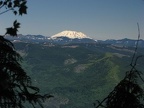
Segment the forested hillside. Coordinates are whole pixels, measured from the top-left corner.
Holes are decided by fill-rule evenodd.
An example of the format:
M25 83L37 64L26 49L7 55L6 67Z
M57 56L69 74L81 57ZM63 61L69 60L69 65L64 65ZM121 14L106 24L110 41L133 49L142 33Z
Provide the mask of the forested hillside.
M23 66L31 77L34 85L38 86L41 90L42 93L49 93L54 95L55 97L44 103L45 107L58 108L94 108L93 104L96 100L100 100L104 98L113 88L124 76L126 71L130 68L129 65L134 51L134 47L122 47L114 46L106 44L80 44L58 45L37 44L23 43L19 42L14 44L17 50L22 56L24 60L22 63ZM141 58L138 62L137 69L144 72L143 66L143 62L144 58ZM138 55L144 54L143 48L139 48Z

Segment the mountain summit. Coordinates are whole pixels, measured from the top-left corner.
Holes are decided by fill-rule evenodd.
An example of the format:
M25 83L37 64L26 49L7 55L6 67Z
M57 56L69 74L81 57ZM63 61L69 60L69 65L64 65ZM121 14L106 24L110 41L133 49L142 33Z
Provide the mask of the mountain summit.
M75 31L65 30L67 31L63 31L59 33L52 36L50 37L53 38L65 37L73 39L78 38L78 39L89 38L90 40L90 37L86 36L84 33Z

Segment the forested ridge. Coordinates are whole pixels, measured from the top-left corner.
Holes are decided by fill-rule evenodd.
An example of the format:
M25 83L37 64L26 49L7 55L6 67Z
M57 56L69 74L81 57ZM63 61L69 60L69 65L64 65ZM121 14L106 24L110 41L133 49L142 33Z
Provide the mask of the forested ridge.
M119 48L114 48L111 46L104 44L103 45L99 44L95 45L91 44L81 44L63 45L49 46L41 44L19 43L15 44L18 52L22 55L24 59L23 66L27 71L30 76L31 76L33 80L33 84L42 89L42 93L51 93L55 95L59 99L63 102L58 101L56 105L59 106L60 104L64 108L74 107L77 108L87 108L85 107L94 108L93 104L96 99L102 100L113 88L125 75L125 71L130 69L129 64L134 51L134 47ZM143 58L138 61L138 68L143 71L142 65L143 61ZM139 54L143 54L143 48L139 48ZM52 102L56 103L54 100Z

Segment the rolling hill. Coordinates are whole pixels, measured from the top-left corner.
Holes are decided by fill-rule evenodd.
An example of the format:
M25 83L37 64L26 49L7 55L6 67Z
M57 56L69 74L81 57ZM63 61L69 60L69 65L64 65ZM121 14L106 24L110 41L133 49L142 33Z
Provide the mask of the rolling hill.
M119 47L107 44L98 44L88 43L59 45L40 44L32 43L27 43L19 42L15 44L17 50L22 56L24 60L22 64L24 68L28 73L31 77L34 85L38 86L41 90L42 93L49 93L54 95L56 97L53 99L51 99L45 103L45 107L58 108L88 108L86 107L93 108L93 104L96 100L100 100L106 96L113 88L124 76L126 71L130 68L129 66L131 59L132 54L133 56L134 48L132 47ZM143 66L143 57L138 64L138 68L142 71L144 71ZM144 52L143 48L139 48L138 55L142 55Z

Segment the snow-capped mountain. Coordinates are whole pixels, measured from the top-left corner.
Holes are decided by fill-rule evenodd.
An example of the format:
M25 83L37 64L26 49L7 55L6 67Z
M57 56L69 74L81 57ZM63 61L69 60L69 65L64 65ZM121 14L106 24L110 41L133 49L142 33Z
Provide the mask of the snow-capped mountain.
M66 30L64 31L63 31L52 36L50 37L53 39L62 37L66 37L72 39L76 39L74 38L80 39L87 38L92 39L84 34L85 33L74 31Z
M97 42L97 41L85 35L84 33L75 31L74 31L67 30L63 31L54 35L50 37L53 41L55 43L63 44L76 43L93 43Z
M6 38L13 42L17 42L34 43L40 43L44 44L42 43L57 44L73 44L77 43L75 44L82 43L90 43L95 44L93 43L100 44L105 44L118 46L123 47L135 47L137 42L137 40L130 39L124 38L126 39L114 40L116 39L102 40L95 40L87 36L83 33L82 32L70 31L65 31L61 32L57 34L50 37L41 35L24 35L20 34L16 37L14 37L6 35L5 38ZM144 40L140 39L142 40L139 40L139 47L144 47Z

